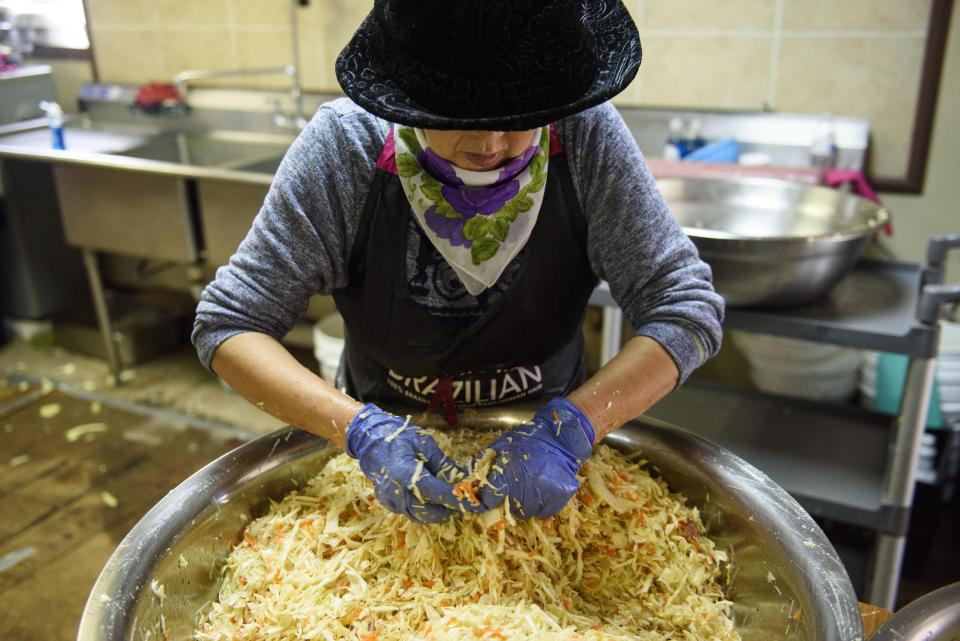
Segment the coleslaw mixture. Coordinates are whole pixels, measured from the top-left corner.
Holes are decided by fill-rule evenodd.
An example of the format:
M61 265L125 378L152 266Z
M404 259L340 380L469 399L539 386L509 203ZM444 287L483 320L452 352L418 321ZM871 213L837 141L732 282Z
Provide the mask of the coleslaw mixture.
M600 444L581 470L581 489L559 514L549 519L524 521L513 517L508 506L478 516L468 515L437 525L421 526L382 508L356 462L343 454L333 457L303 491L291 493L248 526L225 564L218 600L203 614L195 636L199 641L291 641L305 639L364 641L540 640L623 641L739 641L719 582L728 557L706 536L697 510L646 471L645 464ZM490 432L481 433L435 434L443 450L468 458L491 439Z

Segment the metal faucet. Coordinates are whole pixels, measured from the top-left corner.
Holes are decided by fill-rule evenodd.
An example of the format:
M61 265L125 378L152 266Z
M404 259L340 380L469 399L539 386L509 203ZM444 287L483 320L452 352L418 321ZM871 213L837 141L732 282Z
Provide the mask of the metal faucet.
M293 64L283 66L252 69L222 70L187 70L177 73L174 79L175 85L185 103L189 83L195 80L251 76L284 74L291 78L291 85L290 93L295 105L295 114L291 117L283 113L278 99L273 99L269 102L274 106L274 123L281 127L295 127L302 130L307 124L303 101L303 92L300 72L297 64L300 58L300 51L297 16L297 7L307 7L310 0L290 0L290 26L291 32Z
M295 114L292 118L282 113L279 99L273 99L269 102L275 106L274 122L279 126L295 126L301 129L306 126L306 120L303 103L303 93L300 85L299 74L296 65L284 65L286 66L249 69L209 71L203 70L188 70L180 72L174 77L174 83L183 100L186 100L187 88L192 81L206 79L283 74L291 77L292 85L290 92L295 104Z

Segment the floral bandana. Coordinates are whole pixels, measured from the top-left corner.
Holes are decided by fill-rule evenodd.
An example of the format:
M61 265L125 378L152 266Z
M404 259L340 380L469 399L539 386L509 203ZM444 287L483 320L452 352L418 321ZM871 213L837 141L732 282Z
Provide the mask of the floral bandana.
M470 294L475 296L495 284L506 267L527 242L536 222L545 192L549 155L549 128L541 127L534 136L536 144L501 168L491 171L479 172L462 169L443 159L429 148L421 131L396 124L394 131L395 153L400 180L415 217L428 238L455 271Z

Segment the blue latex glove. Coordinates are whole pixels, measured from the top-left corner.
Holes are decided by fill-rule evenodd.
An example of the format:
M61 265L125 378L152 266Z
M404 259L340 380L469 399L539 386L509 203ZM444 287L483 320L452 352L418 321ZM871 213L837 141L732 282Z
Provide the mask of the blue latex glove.
M433 438L416 425L406 424L408 420L382 410L373 404L365 406L352 420L346 432L346 453L358 460L361 470L373 483L378 501L389 510L421 523L439 523L462 510L449 482L463 477L465 471L443 453ZM411 484L419 460L424 463L416 486L423 500L418 497ZM463 505L465 510L479 511L471 506Z
M579 488L576 475L581 465L592 453L595 430L585 415L565 398L555 398L545 405L533 418L531 423L525 424L506 432L489 446L498 453L487 477L488 484L484 484L477 493L484 510L496 508L509 497L511 511L523 518L547 518L559 512Z

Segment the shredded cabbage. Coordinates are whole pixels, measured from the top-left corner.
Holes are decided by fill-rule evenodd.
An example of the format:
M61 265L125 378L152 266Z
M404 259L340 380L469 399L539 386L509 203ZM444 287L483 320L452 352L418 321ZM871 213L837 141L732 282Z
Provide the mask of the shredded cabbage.
M645 471L643 461L633 461L601 444L582 468L581 489L557 516L544 520L516 520L507 506L478 516L463 515L438 525L421 526L379 507L371 486L353 460L344 455L334 456L303 491L291 493L248 526L224 566L219 598L201 618L194 638L200 641L291 641L305 639L365 641L445 641L478 639L616 641L740 641L720 587L721 567L728 559L704 533L699 513ZM436 435L445 450L468 458L490 434Z

